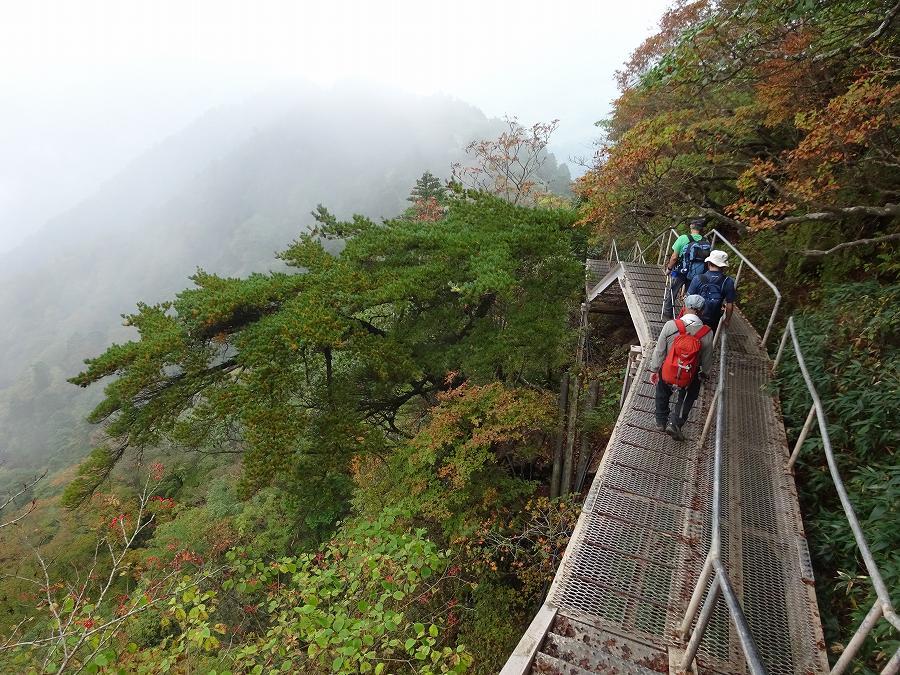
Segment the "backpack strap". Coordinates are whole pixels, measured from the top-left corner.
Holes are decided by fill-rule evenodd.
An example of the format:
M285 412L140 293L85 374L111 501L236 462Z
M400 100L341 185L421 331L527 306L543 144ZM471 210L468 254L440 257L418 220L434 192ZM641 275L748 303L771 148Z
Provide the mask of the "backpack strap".
M699 339L701 339L711 331L710 327L704 324L698 331L695 335Z
M682 319L675 319L674 322L680 334L682 335L686 334L686 327Z

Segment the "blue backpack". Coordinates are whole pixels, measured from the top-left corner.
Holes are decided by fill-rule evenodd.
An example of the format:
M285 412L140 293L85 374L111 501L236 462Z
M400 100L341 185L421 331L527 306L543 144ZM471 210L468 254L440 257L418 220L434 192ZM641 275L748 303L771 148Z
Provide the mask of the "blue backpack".
M701 318L705 323L709 321L714 321L720 316L722 306L724 299L724 287L727 277L724 273L717 280L704 273L699 276L699 286L697 294L701 295L704 299L703 314Z
M703 274L706 270L705 261L711 251L711 245L709 241L704 238L697 240L691 240L685 248L682 254L680 271L689 281L699 274Z

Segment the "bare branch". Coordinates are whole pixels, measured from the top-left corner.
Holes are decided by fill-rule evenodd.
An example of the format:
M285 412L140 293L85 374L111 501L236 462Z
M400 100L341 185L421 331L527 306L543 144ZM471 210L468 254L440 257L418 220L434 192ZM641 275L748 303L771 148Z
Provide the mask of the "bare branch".
M0 505L0 513L20 496L25 493L38 482L47 476L47 469L42 474L36 477L29 482L23 484L21 488L16 492L7 496L7 497ZM0 529L17 523L31 513L36 508L36 500L32 500L30 505L27 511L8 521L0 521Z
M800 253L809 257L819 257L829 255L839 250L857 246L880 243L887 241L900 240L900 232L879 237L859 239L854 241L843 242L829 249L825 250L809 249L801 250Z
M803 214L805 215L792 216L776 221L778 225L786 225L800 222L817 221L831 221L840 220L842 216L853 215L866 215L878 217L886 217L890 216L895 217L900 216L900 205L891 203L880 206L866 206L862 205L831 209L833 210Z

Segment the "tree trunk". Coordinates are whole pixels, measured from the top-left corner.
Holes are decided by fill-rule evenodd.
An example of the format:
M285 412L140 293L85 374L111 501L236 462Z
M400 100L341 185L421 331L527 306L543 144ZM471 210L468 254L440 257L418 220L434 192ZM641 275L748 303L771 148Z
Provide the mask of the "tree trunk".
M554 498L559 496L560 483L560 479L562 468L565 416L568 400L569 378L569 373L564 373L561 379L558 412L558 425L554 451L554 456L550 486L550 497Z
M587 399L584 407L580 454L576 472L576 478L573 491L578 492L582 490L592 455L592 450L590 446L590 435L584 423L588 414L594 409L598 400L600 391L600 383L597 381L592 381L589 386Z

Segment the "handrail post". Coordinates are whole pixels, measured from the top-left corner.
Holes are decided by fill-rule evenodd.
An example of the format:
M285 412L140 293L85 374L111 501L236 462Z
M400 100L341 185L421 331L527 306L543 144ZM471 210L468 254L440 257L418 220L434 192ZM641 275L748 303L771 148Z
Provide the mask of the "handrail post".
M694 630L686 647L685 652L679 665L679 670L683 672L688 672L699 648L700 643L704 635L720 592L720 579L718 574L716 574L709 592L703 605Z
M696 583L683 620L679 627L678 632L683 638L690 632L690 627L697 612L698 607L703 596L706 585L713 570L713 565L711 551L707 556L700 574Z
M726 347L726 335L723 334L720 346L720 352L718 381L719 397L716 416L712 507L712 531L710 551L714 561L718 558L720 549L721 487L723 456L724 428L725 424L725 397Z
M839 675L845 671L847 667L853 659L865 640L868 634L880 618L883 612L883 608L880 599L876 598L875 602L871 608L830 672L830 675Z
M698 441L698 448L702 449L704 445L716 411L720 392L720 391L717 385L714 394L713 399L711 403L710 408L705 421L704 426Z
M665 304L666 296L671 293L671 275L668 273L666 273L666 283L665 283L663 300L661 305L660 316L661 319L665 318ZM673 312L674 310L674 295L673 297Z
M776 373L782 357L788 339L789 333L793 326L793 317L789 317L784 330L773 364L773 375Z
M726 573L723 566L717 570L720 577L721 590L739 638L748 668L751 675L766 675L767 671L762 661L746 620L743 610ZM717 564L721 567L721 560Z
M816 407L814 403L811 407L803 427L788 461L787 465L788 469L792 469L795 462L811 428L816 412Z
M780 293L778 293L768 323L761 341L762 348L768 355L768 351L766 347L769 335L782 300Z
M796 332L790 324L790 336L800 370L815 406L826 459L834 486L864 562L872 584L880 601L884 615L890 620L895 614L889 593L869 548L839 472L829 436L824 409L805 362ZM892 621L892 625L897 625Z

